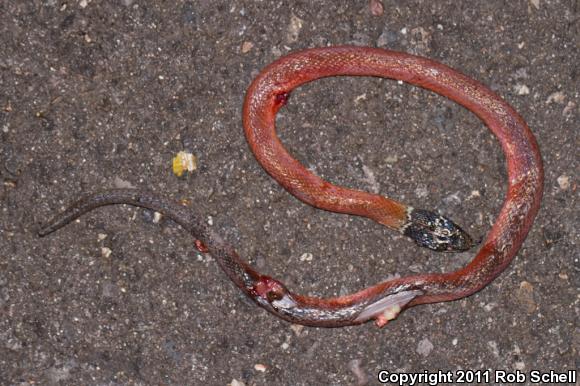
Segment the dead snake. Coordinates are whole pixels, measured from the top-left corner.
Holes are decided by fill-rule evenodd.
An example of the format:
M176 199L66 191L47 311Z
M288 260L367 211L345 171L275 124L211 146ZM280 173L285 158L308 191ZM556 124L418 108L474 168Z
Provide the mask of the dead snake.
M210 252L223 270L238 287L259 305L280 318L303 325L333 327L359 324L372 319L381 327L406 308L420 304L454 300L465 297L483 288L505 269L519 249L528 233L539 207L543 189L543 165L536 140L524 121L515 110L486 86L438 62L409 54L380 49L346 46L303 50L284 56L268 66L255 78L246 95L243 111L243 124L248 142L257 159L268 173L296 197L311 205L331 211L365 216L404 234L422 246L437 250L465 250L472 246L471 238L448 219L432 212L413 208L381 196L336 186L326 182L309 171L286 151L275 133L275 120L277 112L286 102L290 92L300 85L323 77L338 76L373 76L395 79L419 86L445 96L468 109L479 117L499 140L507 160L508 183L507 196L495 222L474 259L466 266L454 272L423 274L388 280L350 295L331 298L307 297L292 292L279 281L256 271L203 221L203 216L190 209L149 192L127 189L110 190L85 196L41 228L38 235L45 236L94 208L114 204L129 204L155 210L176 221L195 237L198 249Z

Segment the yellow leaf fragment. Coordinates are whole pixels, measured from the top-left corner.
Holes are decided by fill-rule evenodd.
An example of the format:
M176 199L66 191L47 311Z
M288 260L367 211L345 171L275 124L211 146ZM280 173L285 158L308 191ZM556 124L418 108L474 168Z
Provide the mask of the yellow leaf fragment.
M183 152L185 151L181 151L173 158L172 165L173 172L177 177L181 177L185 172L191 172L197 169L197 160L195 156L191 153Z

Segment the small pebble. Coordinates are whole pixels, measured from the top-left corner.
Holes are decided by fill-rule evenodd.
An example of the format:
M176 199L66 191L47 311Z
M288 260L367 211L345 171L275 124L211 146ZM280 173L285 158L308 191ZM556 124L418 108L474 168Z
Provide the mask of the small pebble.
M565 190L569 189L570 185L569 177L570 176L562 175L557 178L557 182L560 188L560 189Z
M113 184L115 188L120 189L134 189L135 187L132 183L121 178L117 176L116 176L113 181Z
M297 41L298 39L299 34L303 26L303 20L292 14L290 21L290 23L287 30L286 41L289 43L293 43Z
M419 342L417 347L416 352L422 356L426 357L430 354L434 347L430 340L426 338L424 338Z
M565 100L565 95L563 92L559 91L553 93L547 98L546 103L547 104L549 104L553 102L560 104L562 104Z
M279 47L275 46L271 48L271 52L272 54L275 58L279 58L282 54L282 52Z
M243 41L241 48L241 52L244 54L249 52L254 46L254 45L252 42L246 41L244 43Z
M497 305L498 304L493 302L491 303L485 304L483 307L486 312L489 312L493 310Z
M254 369L257 371L261 372L265 372L267 370L267 366L263 364L255 364Z
M367 100L367 95L368 94L365 93L361 94L355 97L354 102L356 104L357 104L362 100Z
M379 0L370 0L369 7L372 15L375 16L379 16L383 15L384 11L384 7L381 1Z
M299 259L301 261L312 261L313 259L313 254L311 253L305 253L301 255Z
M525 85L521 84L516 84L518 85L514 86L514 89L518 96L519 95L529 95L530 93L530 92L529 88Z
M425 187L427 186L419 185L415 190L415 195L419 198L423 198L427 196L428 196L428 189Z
M106 247L102 247L101 250L101 255L105 258L109 258L112 253L112 250L110 248Z
M303 330L304 328L304 326L303 325L295 324L291 324L290 329L294 332L296 336L299 336Z
M454 206L458 206L460 205L462 201L460 197L459 196L458 192L455 192L443 198L444 203L447 205Z
M535 302L533 294L534 288L532 284L526 281L522 281L517 291L516 292L516 296L520 303L529 314L533 313L537 309L537 305Z
M471 191L470 196L467 198L471 199L473 198L477 198L481 197L481 195L480 191L476 190L472 190L474 191Z
M576 108L576 103L572 101L569 101L564 109L563 108L562 114L565 116L569 116L573 114L573 112Z

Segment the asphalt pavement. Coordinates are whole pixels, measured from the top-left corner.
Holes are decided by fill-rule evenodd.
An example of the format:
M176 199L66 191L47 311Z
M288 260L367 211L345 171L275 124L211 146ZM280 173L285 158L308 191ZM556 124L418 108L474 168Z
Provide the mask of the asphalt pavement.
M484 1L382 1L383 9L369 1L185 1L9 0L0 2L0 346L0 385L376 385L380 379L410 384L410 374L450 374L454 383L464 379L505 385L520 373L532 384L534 371L563 373L580 367L578 156L580 101L580 2L576 0ZM541 210L524 245L510 266L484 290L463 300L414 307L380 330L373 323L337 329L300 327L278 319L252 304L221 272L214 259L195 250L194 239L173 222L145 210L124 206L101 208L45 238L37 237L37 227L84 192L116 187L144 188L187 203L205 215L208 223L254 265L301 293L326 297L354 292L392 275L454 271L471 261L478 249L458 254L443 254L427 251L369 220L317 210L295 199L265 173L249 151L241 126L241 110L246 89L260 70L279 57L299 49L344 44L389 48L428 57L448 65L491 87L524 117L539 142L545 165L545 192ZM506 184L505 159L496 139L473 114L442 96L402 83L379 78L326 78L295 90L277 120L280 137L291 153L319 175L335 183L382 194L420 208L436 210L454 219L477 239L486 236L503 202ZM171 162L180 150L195 156L196 168L177 178Z

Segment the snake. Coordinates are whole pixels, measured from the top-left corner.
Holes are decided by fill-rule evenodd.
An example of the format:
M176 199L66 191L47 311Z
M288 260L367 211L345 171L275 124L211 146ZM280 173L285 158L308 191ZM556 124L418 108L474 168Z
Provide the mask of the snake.
M448 218L432 211L417 209L379 195L336 186L315 175L289 154L276 134L276 114L287 102L291 92L301 85L324 77L345 76L370 76L397 80L432 91L453 101L475 114L497 138L505 155L507 167L507 193L499 213L472 260L463 267L451 272L418 274L388 279L349 295L330 297L305 296L292 291L279 280L258 271L209 225L198 208L187 207L148 190L130 189L113 189L86 194L38 229L39 236L46 236L87 212L104 205L127 204L157 211L176 222L195 238L195 245L200 252L211 254L231 281L259 306L287 322L310 326L337 327L361 324L371 320L381 328L403 311L417 305L456 300L478 292L497 277L509 265L525 240L539 209L543 191L543 165L537 141L525 121L509 104L483 84L437 61L407 53L378 48L351 46L332 46L292 52L268 65L255 77L247 91L243 107L243 125L248 144L262 167L288 191L302 201L325 210L367 217L405 235L420 246L439 251L464 251L475 245L471 237Z

